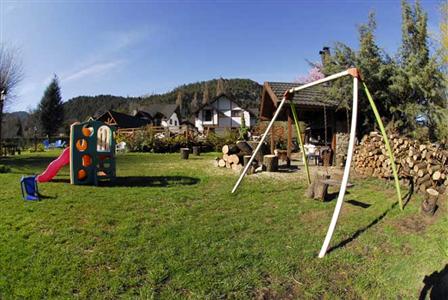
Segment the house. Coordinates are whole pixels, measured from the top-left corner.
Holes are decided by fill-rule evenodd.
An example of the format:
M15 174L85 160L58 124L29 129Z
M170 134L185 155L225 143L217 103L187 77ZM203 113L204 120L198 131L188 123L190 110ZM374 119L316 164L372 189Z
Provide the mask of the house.
M143 127L149 125L151 122L148 120L118 112L109 110L95 119L103 122L107 124L116 126L118 130L123 129L135 129Z
M331 147L334 153L338 153L338 148L344 149L345 145L338 144L338 133L346 134L348 131L348 122L346 110L339 107L340 102L328 98L325 92L325 86L314 86L295 93L292 102L294 103L298 120L305 123L306 129L304 134L305 138L305 143L310 142L319 145L327 145ZM303 85L299 83L277 82L264 82L260 103L260 121L267 121L271 120L286 90ZM291 156L292 147L293 117L291 107L287 102L284 106L277 119L279 121L287 121L287 146L288 158ZM274 144L271 139L271 153L273 151Z
M153 120L153 119L151 115L147 112L139 110L137 111L135 111L133 115L138 118L147 121L149 125L150 123L152 126Z
M180 110L178 106L174 104L153 104L143 107L142 111L138 112L139 116L143 116L145 113L147 117L151 118L153 126L160 126L171 129L169 131L174 131L178 130L179 126L180 126L181 120Z
M253 112L243 108L240 102L230 95L221 94L197 109L195 113L195 126L200 133L211 129L217 132L224 131L225 129L238 128L241 126L242 118L244 118L245 124L248 128L254 126L256 122L256 116Z

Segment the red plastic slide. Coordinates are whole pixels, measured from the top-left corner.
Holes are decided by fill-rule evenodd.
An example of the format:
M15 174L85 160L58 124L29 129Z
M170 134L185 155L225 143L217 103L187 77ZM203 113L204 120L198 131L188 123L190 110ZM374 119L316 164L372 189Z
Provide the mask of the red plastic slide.
M58 158L51 162L46 169L46 170L36 177L36 181L39 182L47 182L52 180L63 166L68 165L70 161L70 147L67 147L61 154Z

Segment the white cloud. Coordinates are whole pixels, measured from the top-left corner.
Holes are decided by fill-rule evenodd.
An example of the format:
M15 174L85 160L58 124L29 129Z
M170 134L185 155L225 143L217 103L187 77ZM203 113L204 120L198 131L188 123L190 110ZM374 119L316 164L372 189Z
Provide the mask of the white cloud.
M143 41L150 36L150 31L145 28L141 28L132 30L124 31L118 31L110 32L106 33L106 39L110 40L110 44L111 44L109 48L115 50L119 50L130 47Z
M62 77L61 80L66 82L75 81L79 79L89 77L101 75L110 70L116 68L122 64L124 60L115 60L117 61L113 61L102 63L97 63L77 71L69 75L65 76Z

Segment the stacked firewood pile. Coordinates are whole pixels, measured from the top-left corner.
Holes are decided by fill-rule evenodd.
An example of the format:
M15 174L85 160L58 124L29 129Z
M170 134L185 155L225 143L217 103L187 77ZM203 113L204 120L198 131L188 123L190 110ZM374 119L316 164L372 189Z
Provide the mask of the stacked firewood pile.
M251 156L253 151L257 146L258 142L253 142L239 141L234 144L230 144L222 146L222 158L216 158L216 165L217 167L233 169L233 170L240 171L242 170L244 165L248 162ZM253 164L253 167L256 168L263 162L263 157L268 151L267 146L263 146L258 153Z
M435 194L435 191L441 194L447 190L448 184L448 150L443 149L439 146L432 144L419 142L408 138L404 138L397 135L390 135L389 138L394 155L399 177L408 180L408 183L413 184L415 191L426 192L431 189L430 193ZM370 134L363 137L360 143L355 150L354 161L355 170L362 175L372 176L380 178L389 178L393 176L389 157L381 134L372 131Z

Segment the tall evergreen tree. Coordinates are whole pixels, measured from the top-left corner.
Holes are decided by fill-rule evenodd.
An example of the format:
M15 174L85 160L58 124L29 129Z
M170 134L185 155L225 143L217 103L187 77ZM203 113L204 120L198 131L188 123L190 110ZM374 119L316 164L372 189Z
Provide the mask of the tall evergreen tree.
M206 81L203 86L203 91L202 104L206 104L208 103L210 99L209 92L208 84Z
M370 12L368 18L368 22L359 26L358 30L359 34L359 50L356 55L356 65L361 72L363 80L367 85L374 98L380 113L386 122L391 120L393 112L395 112L394 105L397 103L392 103L393 97L391 97L388 87L394 70L394 64L388 55L376 44L375 37L376 24L375 13ZM361 134L371 131L375 126L375 119L373 115L367 98L363 92L359 92L360 110L360 124Z
M198 93L196 92L194 92L193 97L191 104L191 109L193 112L197 110L199 107Z
M56 133L62 124L64 117L64 113L60 89L57 76L55 75L53 79L49 85L46 89L39 105L39 112L41 124L44 133L50 137Z
M216 92L216 96L218 96L225 93L225 89L224 82L223 78L219 78L217 81Z
M356 53L348 46L342 43L336 42L333 48L334 53L332 53L328 50L321 53L322 59L322 73L327 76L346 70L356 65ZM324 89L329 99L338 100L341 108L351 109L352 89L352 79L345 77L331 82L327 85L328 89Z
M398 67L395 74L392 78L392 84L390 88L395 98L401 100L396 109L401 113L397 124L401 127L402 131L418 135L418 121L424 120L430 129L428 133L437 133L436 129L440 122L440 109L443 102L440 93L442 82L442 76L436 58L430 56L428 44L427 21L427 15L421 7L419 1L416 1L413 7L405 0L402 0L402 44L400 48Z

